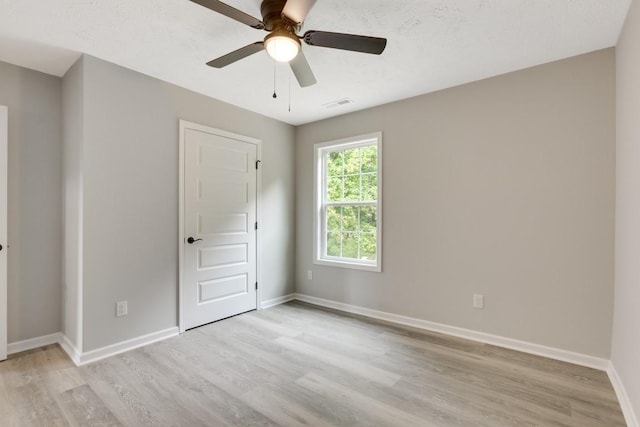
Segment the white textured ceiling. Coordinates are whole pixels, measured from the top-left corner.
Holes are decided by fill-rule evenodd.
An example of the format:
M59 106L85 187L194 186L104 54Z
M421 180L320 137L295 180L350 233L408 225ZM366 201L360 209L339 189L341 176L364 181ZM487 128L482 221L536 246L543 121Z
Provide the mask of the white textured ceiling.
M311 29L387 37L386 51L380 56L303 45L303 49L319 84L302 89L291 76L291 112L289 108L289 67L282 64L276 66L277 99L273 100L274 64L264 51L219 70L205 66L207 61L263 38L266 33L243 25L186 0L0 0L0 60L61 76L82 52L285 122L297 125L409 97L615 45L631 0L319 0L308 15L303 31ZM259 0L228 0L228 4L260 19ZM324 105L345 98L353 100L352 104L330 108Z

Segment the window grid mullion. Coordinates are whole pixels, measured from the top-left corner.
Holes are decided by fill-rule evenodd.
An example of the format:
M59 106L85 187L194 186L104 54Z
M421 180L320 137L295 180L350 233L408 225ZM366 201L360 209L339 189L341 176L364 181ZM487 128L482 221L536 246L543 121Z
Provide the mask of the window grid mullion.
M328 197L329 175L328 164L329 152L325 152L323 156L323 162L322 166L323 170L323 181L322 208L322 214L324 215L323 228L323 251L325 256L328 256L328 209L330 205L328 203Z
M361 258L360 243L360 224L361 218L360 220L361 211L361 207L357 207L357 217L356 232L357 250L357 256L359 260Z
M357 215L356 234L355 236L357 244L357 256L359 260L361 257L361 236L360 232L361 216L361 206L358 206L357 211ZM362 147L358 148L359 158L359 200L362 200L363 196L363 189L362 174L363 160Z
M377 205L377 201L350 201L348 202L327 202L324 204L328 207L336 206L341 206L346 207L353 206L357 207L358 206L375 206Z
M340 257L343 258L344 242L344 207L340 207ZM341 202L344 202L345 196L345 161L344 150L341 150L340 154L341 158L341 164L342 168L341 173L341 181L342 187Z
M342 188L341 197L341 201L344 201L345 195L345 166L344 151L341 151L341 157L342 163L341 161L342 166L341 175L341 182Z

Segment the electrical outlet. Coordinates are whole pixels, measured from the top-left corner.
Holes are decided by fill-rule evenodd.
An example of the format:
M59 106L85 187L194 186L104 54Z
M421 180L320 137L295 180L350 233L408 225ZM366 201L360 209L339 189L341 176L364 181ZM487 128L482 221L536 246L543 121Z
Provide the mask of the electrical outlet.
M122 317L127 315L128 313L127 301L126 300L124 301L120 301L116 302L116 317Z
M473 297L473 307L479 309L483 309L484 307L484 296L481 294L474 294Z
M312 270L308 270L307 273L307 280L313 280L313 272Z

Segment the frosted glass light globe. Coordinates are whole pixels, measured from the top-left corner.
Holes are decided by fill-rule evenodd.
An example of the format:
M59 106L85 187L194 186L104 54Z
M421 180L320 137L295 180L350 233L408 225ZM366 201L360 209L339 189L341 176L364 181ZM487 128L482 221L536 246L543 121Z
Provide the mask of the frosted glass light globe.
M279 62L288 62L296 57L300 50L300 42L295 36L285 31L280 31L269 34L265 39L264 44L269 55L275 60Z

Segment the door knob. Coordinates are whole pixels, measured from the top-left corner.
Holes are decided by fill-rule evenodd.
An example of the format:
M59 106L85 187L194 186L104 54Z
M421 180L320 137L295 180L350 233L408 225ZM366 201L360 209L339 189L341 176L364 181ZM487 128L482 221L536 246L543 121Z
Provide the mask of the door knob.
M195 242L203 240L201 238L195 239L193 237L189 237L187 240L187 241L189 244L193 244Z
M3 247L0 243L0 251L2 251Z

